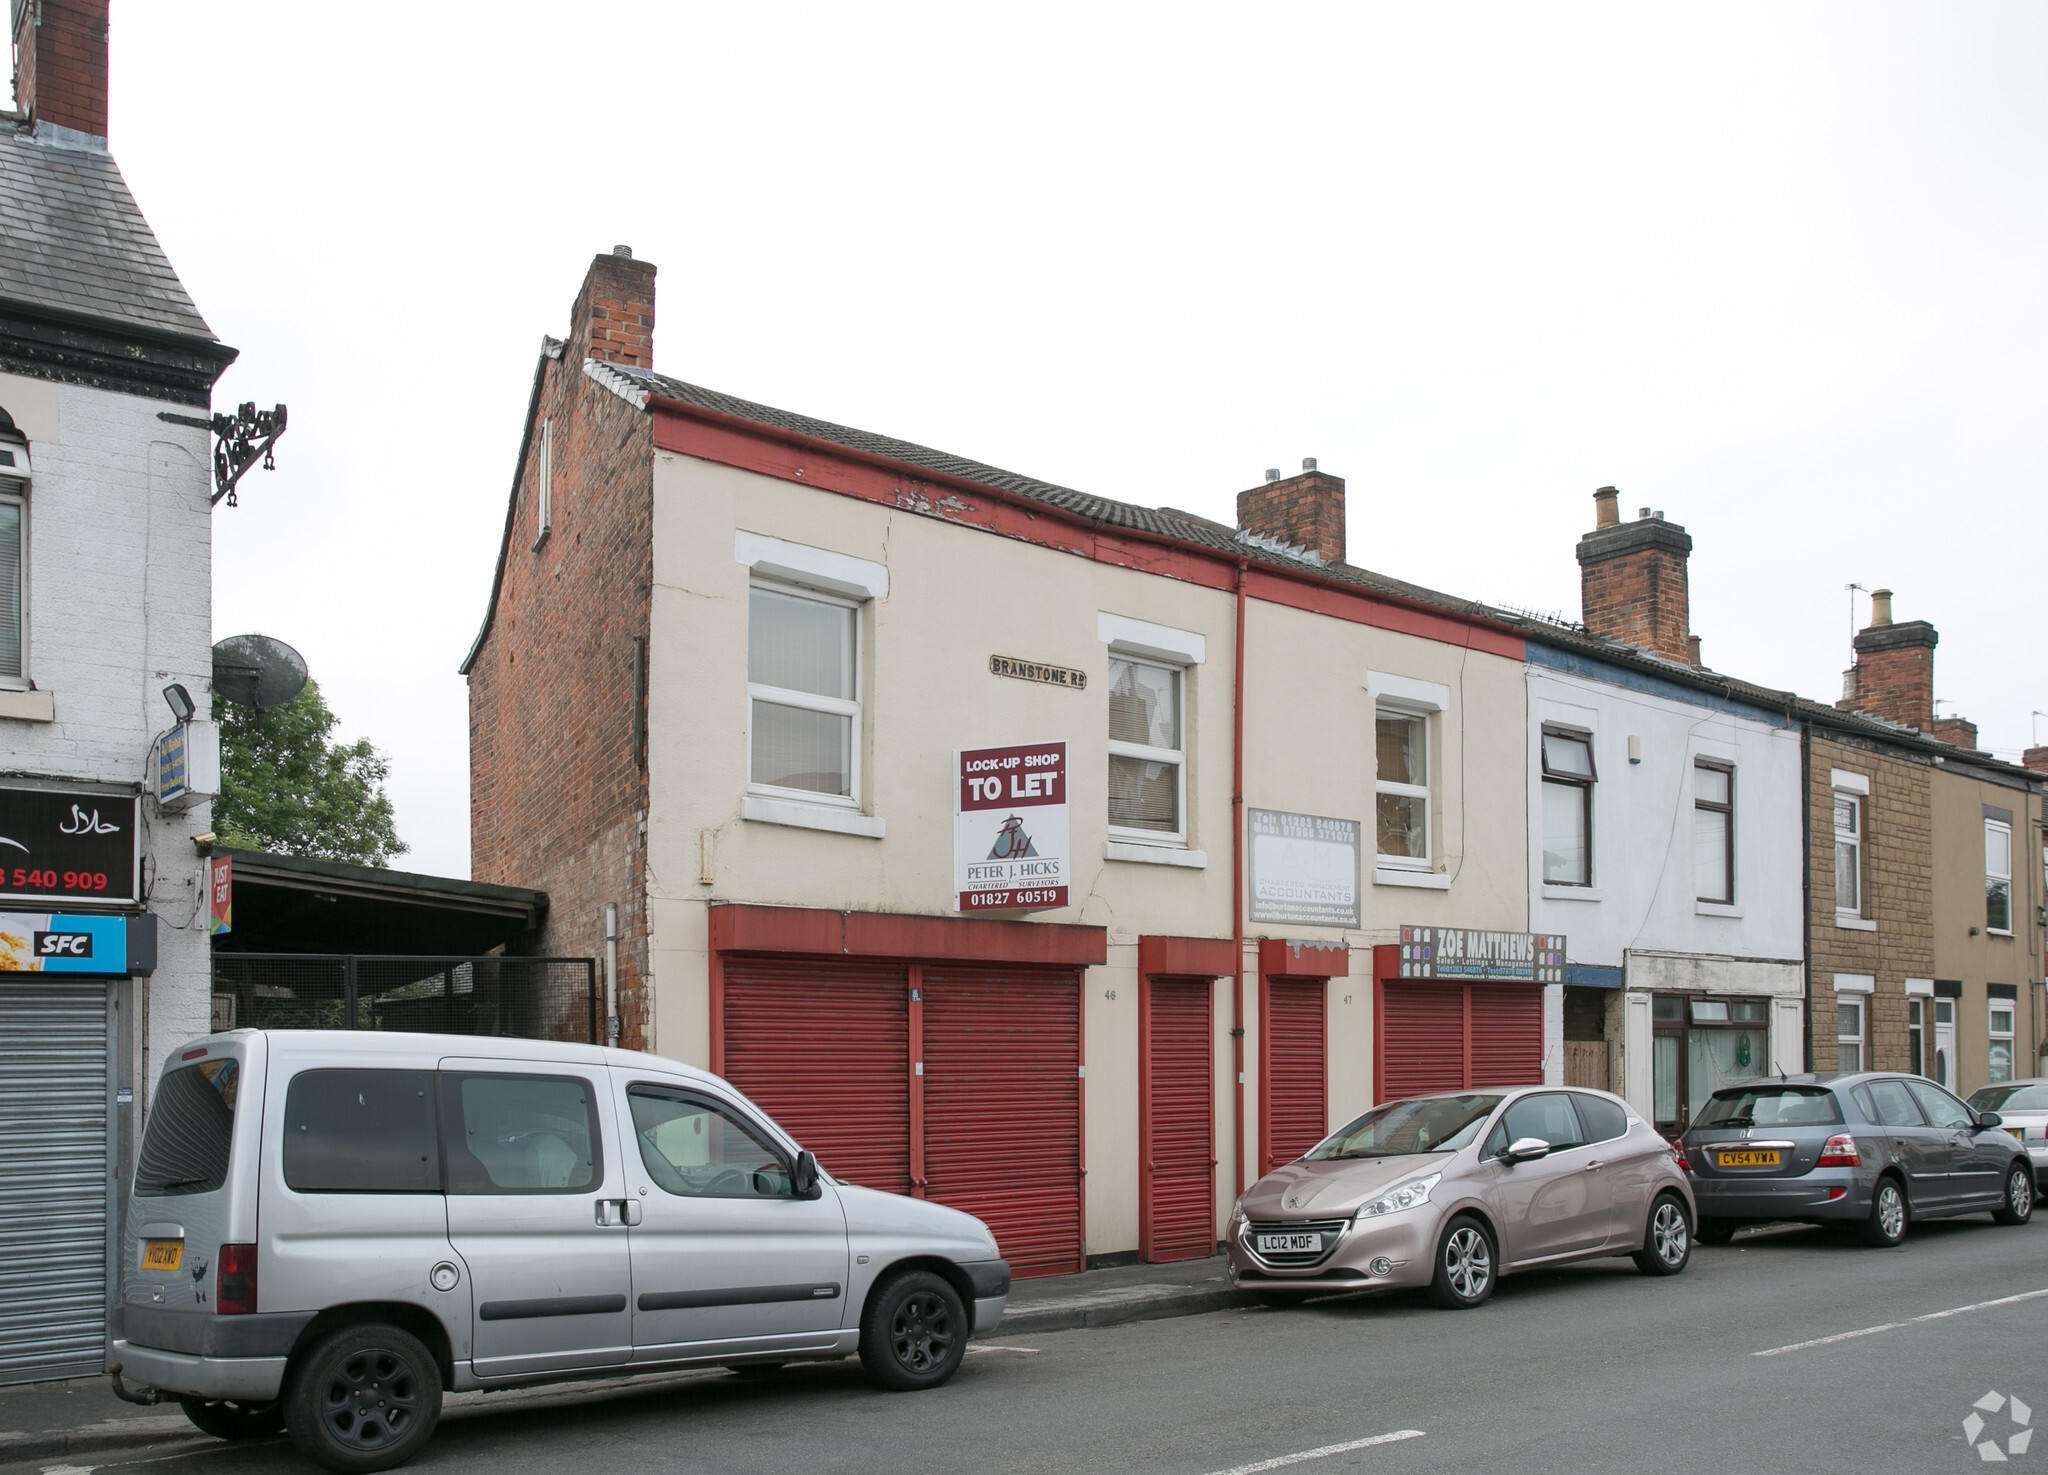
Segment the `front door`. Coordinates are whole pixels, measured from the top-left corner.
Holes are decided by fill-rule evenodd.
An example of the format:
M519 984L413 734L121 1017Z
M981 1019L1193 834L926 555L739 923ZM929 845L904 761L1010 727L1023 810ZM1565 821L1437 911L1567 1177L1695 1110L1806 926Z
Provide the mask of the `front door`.
M1935 1003L1935 1060L1931 1078L1950 1091L1956 1090L1955 1067L1954 1002L1947 999L1937 999Z
M853 1321L845 1293L848 1248L844 1217L836 1189L821 1181L815 1198L793 1193L791 1153L737 1105L712 1094L614 1069L615 1109L631 1138L624 1156L629 1206L633 1304L632 1331L635 1361L819 1344Z
M1606 1175L1600 1147L1586 1144L1586 1134L1565 1092L1541 1092L1512 1101L1495 1133L1506 1145L1528 1137L1549 1143L1552 1151L1541 1159L1503 1165L1495 1187L1500 1200L1505 1261L1514 1264L1594 1249L1609 1241L1614 1210L1611 1181Z
M601 1067L579 1068L550 1063L448 1058L441 1061L440 1098L448 1165L447 1208L449 1239L471 1278L474 1371L486 1378L625 1363L631 1358L630 1273L620 1142L612 1123L609 1081Z

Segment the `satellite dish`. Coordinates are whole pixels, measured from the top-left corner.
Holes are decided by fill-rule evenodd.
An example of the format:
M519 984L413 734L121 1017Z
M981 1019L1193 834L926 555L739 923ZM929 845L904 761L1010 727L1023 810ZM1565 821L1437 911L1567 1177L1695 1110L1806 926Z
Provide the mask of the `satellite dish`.
M280 640L260 634L246 634L223 639L213 646L213 685L216 692L227 702L250 706L259 711L288 705L303 690L308 679L308 665L298 652Z

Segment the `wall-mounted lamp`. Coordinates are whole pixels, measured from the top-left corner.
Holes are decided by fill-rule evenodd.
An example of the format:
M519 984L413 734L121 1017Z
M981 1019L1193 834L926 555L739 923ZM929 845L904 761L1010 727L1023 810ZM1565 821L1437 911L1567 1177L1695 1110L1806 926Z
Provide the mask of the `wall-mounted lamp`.
M1640 764L1642 760L1641 751L1641 740L1639 735L1630 734L1627 740L1627 755L1629 764Z
M162 694L178 722L183 723L191 720L196 710L195 705L188 691L182 684L172 683L164 688Z

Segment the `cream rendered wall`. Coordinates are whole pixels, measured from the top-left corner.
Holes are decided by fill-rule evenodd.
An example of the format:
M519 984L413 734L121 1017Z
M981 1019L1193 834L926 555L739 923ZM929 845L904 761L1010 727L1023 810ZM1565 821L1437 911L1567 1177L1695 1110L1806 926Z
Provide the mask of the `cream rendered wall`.
M2043 965L2038 908L2043 904L2042 864L2039 840L2040 797L1978 778L1968 769L1944 764L1933 769L1933 897L1935 977L1962 981L1964 993L1955 1010L1956 1084L1964 1096L1988 1083L1989 1041L1987 983L2016 985L2014 1077L2034 1074L2044 1041L2039 1009ZM2012 936L1993 934L1986 927L1984 806L2012 813Z

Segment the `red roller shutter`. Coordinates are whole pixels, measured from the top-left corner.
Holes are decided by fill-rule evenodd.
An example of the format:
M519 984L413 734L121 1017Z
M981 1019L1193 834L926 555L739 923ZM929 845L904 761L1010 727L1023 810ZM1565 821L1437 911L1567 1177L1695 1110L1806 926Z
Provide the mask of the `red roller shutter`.
M1082 1268L1080 980L1078 976L1027 972L949 971L927 968L922 987L924 1170L927 1196L974 1214L989 1224L1015 1276L1062 1273Z
M1265 1156L1262 1172L1299 1156L1326 1136L1327 1099L1325 1023L1326 979L1297 980L1269 977L1265 980L1266 996L1263 1096Z
M910 1136L907 971L898 967L730 958L724 963L724 1075L761 1106L836 1178L869 1187L903 1194L910 1190Z
M1149 1262L1206 1257L1216 1252L1213 1125L1212 982L1208 979L1148 979L1141 1049L1145 1064L1140 1090L1144 1114L1141 1174L1141 1254Z
M1542 988L1514 984L1471 984L1471 1087L1497 1087L1543 1083Z
M1382 1101L1463 1088L1465 1084L1464 1010L1463 989L1457 984L1387 982L1381 986L1379 1027L1382 1069L1376 1097Z

